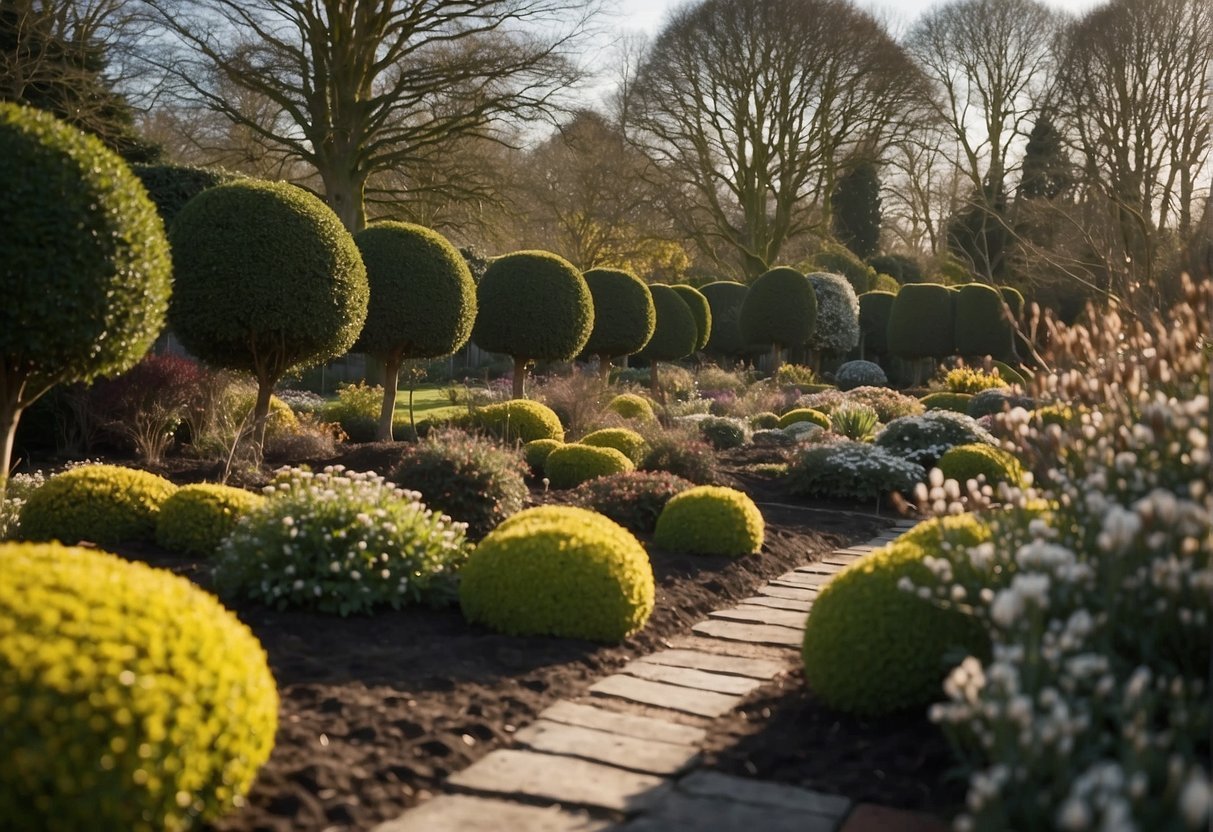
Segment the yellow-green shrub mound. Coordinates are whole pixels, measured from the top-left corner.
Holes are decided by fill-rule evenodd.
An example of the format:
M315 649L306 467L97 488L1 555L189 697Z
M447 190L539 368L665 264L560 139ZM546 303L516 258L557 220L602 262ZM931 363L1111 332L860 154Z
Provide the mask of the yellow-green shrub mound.
M0 799L0 827L49 832L157 832L196 828L223 815L243 798L273 747L279 697L262 648L252 632L213 598L183 578L102 552L49 544L0 544Z
M584 436L578 441L582 444L598 447L614 448L622 453L631 460L634 465L639 465L649 450L648 442L638 432L625 428L605 428L590 433Z
M656 416L650 401L641 395L624 393L615 397L607 405L607 409L626 419L632 419L642 421L654 421Z
M714 486L700 486L680 493L668 501L658 519L653 542L661 548L673 551L701 554L736 556L757 552L763 547L765 526L760 510L746 494L731 488Z
M534 473L539 474L543 472L548 455L554 450L562 445L562 441L554 439L538 439L526 443L523 448L524 460Z
M923 560L928 556L939 556L946 546L970 547L990 538L990 530L969 514L924 522L893 542L843 570L820 592L806 623L802 653L807 684L831 708L867 716L876 716L927 704L941 695L941 684L949 670L967 654L983 655L989 650L985 632L976 620L952 610L945 610L898 586L903 577L920 587L936 584Z
M551 635L617 643L643 627L653 610L655 596L653 574L646 550L632 534L604 516L580 508L549 506L520 512L492 532L477 546L461 573L460 600L465 618L511 635Z
M785 428L798 422L808 422L819 426L828 431L832 428L830 419L826 414L811 408L797 408L786 413L779 418L778 428Z
M243 489L215 484L197 484L181 487L162 504L157 520L156 539L158 544L173 551L208 556L214 553L222 541L246 513L262 504L266 498Z
M104 545L134 541L154 541L158 514L161 506L178 488L164 478L144 471L109 465L85 465L55 475L32 494L22 509L20 517L21 536L28 540L40 541L57 540L70 545L85 540Z
M549 439L564 440L564 429L556 413L541 403L524 399L515 399L485 406L476 411L474 418L475 425L504 440L526 443L539 439Z
M920 401L926 410L946 410L961 413L967 413L968 406L973 397L972 394L947 392L931 393L921 397Z
M992 485L1002 483L1017 486L1023 482L1024 473L1020 462L1013 454L998 448L982 444L957 445L949 450L939 459L938 466L946 478L953 479L963 484L968 480L984 476L986 482Z
M550 452L545 462L545 475L553 488L562 489L572 488L594 478L634 470L635 466L631 460L620 451L613 448L592 446L576 443L570 443L555 449Z

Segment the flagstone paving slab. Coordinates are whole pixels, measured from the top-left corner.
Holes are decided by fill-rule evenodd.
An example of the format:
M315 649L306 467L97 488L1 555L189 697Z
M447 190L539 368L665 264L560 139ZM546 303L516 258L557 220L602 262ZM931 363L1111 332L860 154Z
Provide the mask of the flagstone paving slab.
M696 749L684 746L610 733L594 729L540 719L515 733L516 741L539 752L575 757L644 773L669 776L677 775L698 761L699 755Z
M768 680L786 671L785 662L749 658L722 656L715 654L689 650L671 649L662 651L637 659L642 662L678 667L684 667L717 673Z
M738 607L714 611L709 614L711 618L787 627L795 629L804 629L807 616L805 612L786 610L773 609L763 606L751 606L739 605Z
M627 664L620 672L644 679L695 689L740 696L746 695L762 685L761 681L749 678L712 673L690 668L666 666L637 661Z
M834 817L738 802L727 799L693 797L674 793L655 806L652 811L616 829L620 832L724 832L834 832L838 821Z
M807 565L798 567L793 571L800 573L826 575L834 575L841 571L845 567L820 561Z
M819 588L824 586L832 580L833 574L824 574L801 572L796 570L779 576L774 580L781 582L785 581L811 587Z
M678 782L679 792L701 797L719 798L792 811L823 815L839 820L848 812L852 802L845 797L825 794L787 785L738 777L712 771L700 770L692 773Z
M729 640L786 646L800 646L803 637L799 631L785 627L710 619L692 626L693 631L699 634Z
M701 728L674 723L665 720L610 711L590 705L566 701L559 701L539 714L539 718L562 723L611 732L615 734L683 746L697 746L706 740L707 733Z
M738 606L763 606L775 609L795 611L806 613L811 609L814 601L805 601L767 596L754 596L743 599Z
M694 689L623 675L614 675L599 681L588 689L592 695L616 697L640 703L712 718L723 715L740 703L742 697Z
M811 602L815 600L818 594L816 591L803 587L778 586L767 584L757 590L758 594L767 596L792 600L806 601Z
M785 645L767 645L725 640L692 634L685 636L676 636L666 643L672 648L739 657L764 659L784 663L794 661L793 652Z
M392 820L374 827L373 832L499 832L504 829L523 830L530 832L603 832L611 826L610 822L592 819L586 813L565 811L556 806L544 808L495 799L463 795L440 795Z

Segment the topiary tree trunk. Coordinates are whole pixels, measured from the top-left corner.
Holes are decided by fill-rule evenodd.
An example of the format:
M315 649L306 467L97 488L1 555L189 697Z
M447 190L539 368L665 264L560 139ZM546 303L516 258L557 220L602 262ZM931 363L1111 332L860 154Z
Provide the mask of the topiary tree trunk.
M19 404L20 385L10 391L7 384L4 374L0 372L0 443L0 502L4 500L11 465L16 431L22 408Z
M525 398L525 389L528 363L528 359L520 357L515 357L514 361L513 384L513 398L517 399L521 399Z
M253 443L255 453L258 459L262 456L264 448L264 442L267 426L271 398L277 379L261 374L258 378L258 389L256 402L254 410Z
M604 386L609 385L611 368L611 356L603 354L599 355L599 374L601 382Z
M401 354L397 353L384 358L384 377L383 381L384 395L376 435L376 441L393 441L393 423L395 407L398 393L398 384L399 374L403 359Z

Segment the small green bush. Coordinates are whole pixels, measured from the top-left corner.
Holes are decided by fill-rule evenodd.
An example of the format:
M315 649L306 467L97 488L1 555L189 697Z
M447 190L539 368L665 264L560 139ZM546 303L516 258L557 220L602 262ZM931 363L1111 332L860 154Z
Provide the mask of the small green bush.
M768 430L778 428L780 419L779 415L773 412L767 411L758 413L751 417L751 427L756 430Z
M888 379L883 369L877 364L864 360L854 360L843 363L836 373L836 382L839 389L843 391L848 391L858 387L887 386Z
M675 284L669 287L679 294L690 310L696 325L697 337L694 352L702 351L709 342L714 324L710 305L708 300L698 289L686 284Z
M774 376L776 383L782 386L797 386L804 387L818 383L817 374L809 367L803 365L787 363L779 366Z
M992 485L1004 483L1014 486L1022 485L1024 473L1018 459L1010 453L998 448L982 444L954 446L942 455L938 463L939 468L947 478L956 480L962 484L983 475L986 482Z
M465 618L511 635L551 635L607 642L620 641L643 627L654 608L655 590L652 569L645 549L627 530L603 516L581 508L549 506L522 512L489 535L475 550L461 573L460 600Z
M104 545L126 542L149 542L154 541L158 514L162 505L178 488L164 478L144 471L109 465L84 465L53 476L32 494L22 508L19 522L22 539L37 541L57 540L62 543L73 544L85 540Z
M273 747L279 701L264 651L250 630L213 598L183 578L102 552L47 544L0 544L0 705L0 812L5 828L54 832L156 832L196 828L217 820L240 803Z
M748 432L746 423L739 419L724 417L709 417L698 422L698 428L701 436L716 450L727 450L744 445L748 439Z
M878 273L872 282L870 292L878 292L896 294L900 289L901 284L892 276L882 273Z
M923 278L922 266L917 259L906 255L893 253L873 256L868 258L867 263L878 273L890 276L896 279L898 283L913 283L922 282Z
M522 448L525 461L533 473L542 475L547 458L551 451L564 444L561 440L551 439L539 439L526 443Z
M924 480L926 473L922 466L907 461L871 444L858 442L847 441L811 447L801 453L791 464L788 471L787 487L790 493L798 496L834 499L873 500L890 493L910 494L918 483Z
M658 520L654 536L654 544L666 550L696 554L736 556L758 552L763 546L765 535L765 524L761 513L751 499L741 491L724 487L700 486L682 492L668 501Z
M946 451L955 446L975 443L995 445L994 438L971 417L946 410L933 410L921 415L904 417L890 421L875 439L876 445L901 458L928 467L934 466Z
M246 178L243 174L215 167L201 167L167 164L138 164L132 166L132 170L146 189L166 227L170 225L182 208L193 198L206 189Z
M874 408L881 422L887 422L900 417L921 414L924 410L923 405L915 398L886 387L863 386L855 388L845 393L841 404L858 404Z
M944 383L948 391L954 393L963 393L972 395L988 389L1003 388L1008 386L1008 380L995 373L986 373L977 369L966 367L958 367L947 372L944 379Z
M778 428L785 428L797 422L807 422L817 425L825 430L830 430L831 424L829 416L822 412L811 408L798 408L785 413L778 421Z
M615 396L607 405L607 409L626 419L632 419L645 422L656 421L656 416L651 403L647 398L636 394L625 393Z
M205 556L212 555L225 538L234 528L241 517L264 502L264 497L246 490L217 484L195 484L181 487L162 504L157 519L156 540L159 545L172 551Z
M527 467L519 451L500 447L492 441L457 430L432 431L423 439L406 447L391 474L391 480L408 490L418 492L428 507L445 513L466 525L470 538L479 539L509 516L521 510L528 494L525 478Z
M888 349L891 354L908 359L931 357L942 358L954 353L954 318L952 297L948 287L932 283L906 284L895 297L888 319Z
M807 344L814 334L817 316L817 300L811 281L802 273L790 267L780 267L769 270L757 278L750 286L740 311L739 324L743 340L747 344L765 344L783 348Z
M524 443L539 439L551 439L564 440L564 430L556 413L541 403L523 399L515 399L481 407L474 414L472 423L504 441L519 441Z
M878 414L874 409L866 405L855 403L846 403L832 410L830 416L831 432L855 441L863 441L869 438L874 432L879 422Z
M637 432L626 428L604 428L585 435L579 440L580 444L598 447L612 448L621 452L635 465L642 461L648 450L648 445L645 439Z
M942 694L941 683L951 668L967 655L988 653L988 639L976 620L955 611L943 609L903 588L904 581L921 586L933 585L932 573L924 561L928 556L939 556L950 548L974 546L989 539L989 530L967 515L928 522L940 529L914 534L923 526L843 570L819 593L806 623L802 653L806 679L813 692L832 708L865 716L879 716L926 704Z
M571 501L575 505L598 512L635 533L649 534L654 530L662 510L672 497L695 486L692 482L665 472L633 471L600 477L582 484L572 492Z
M736 357L744 351L746 345L742 337L740 326L740 313L748 288L743 284L731 281L718 281L702 286L699 290L709 303L712 322L711 335L704 350L711 355L726 358Z
M699 341L699 331L694 314L685 300L673 287L661 284L654 284L649 286L656 313L656 324L653 336L638 354L639 358L652 362L677 360L693 353Z
M810 261L811 270L833 273L844 276L851 285L856 295L869 291L876 275L876 271L844 246L828 242Z
M585 353L599 356L608 363L612 357L634 354L642 349L654 334L656 323L656 312L651 294L646 284L630 271L608 268L596 268L585 271L584 278L592 297L594 315L592 332L584 348Z
M377 425L383 400L384 392L381 386L367 386L363 380L353 384L339 384L336 399L327 403L321 411L321 416L324 421L339 424L350 442L363 443L375 441Z
M1035 409L1035 400L1031 397L1016 393L1013 389L1002 387L983 390L975 394L969 403L967 414L975 419L988 415L1000 413L1018 407L1030 410Z
M622 452L612 447L598 447L575 443L571 443L552 450L545 461L545 474L552 488L563 489L572 488L594 478L636 469L634 463Z
M716 484L720 477L716 455L710 446L695 435L672 430L647 436L650 448L640 468L649 471L665 471L698 484Z
M968 405L972 398L970 393L934 392L924 396L920 400L927 411L938 410L946 410L963 414L967 412Z

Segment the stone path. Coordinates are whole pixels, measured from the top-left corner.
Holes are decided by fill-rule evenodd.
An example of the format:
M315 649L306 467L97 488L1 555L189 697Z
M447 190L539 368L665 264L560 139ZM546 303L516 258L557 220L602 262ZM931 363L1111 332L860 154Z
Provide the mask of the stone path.
M737 708L748 694L797 665L806 617L818 592L841 570L913 524L902 521L866 543L837 550L821 561L799 567L768 582L752 597L713 613L692 627L692 635L672 640L670 648L632 661L615 674L593 684L582 699L558 701L514 735L518 747L495 750L446 781L444 793L380 826L374 832L477 832L506 829L521 832L756 832L850 832L934 830L933 820L870 806L855 806L843 797L696 768L711 721Z

